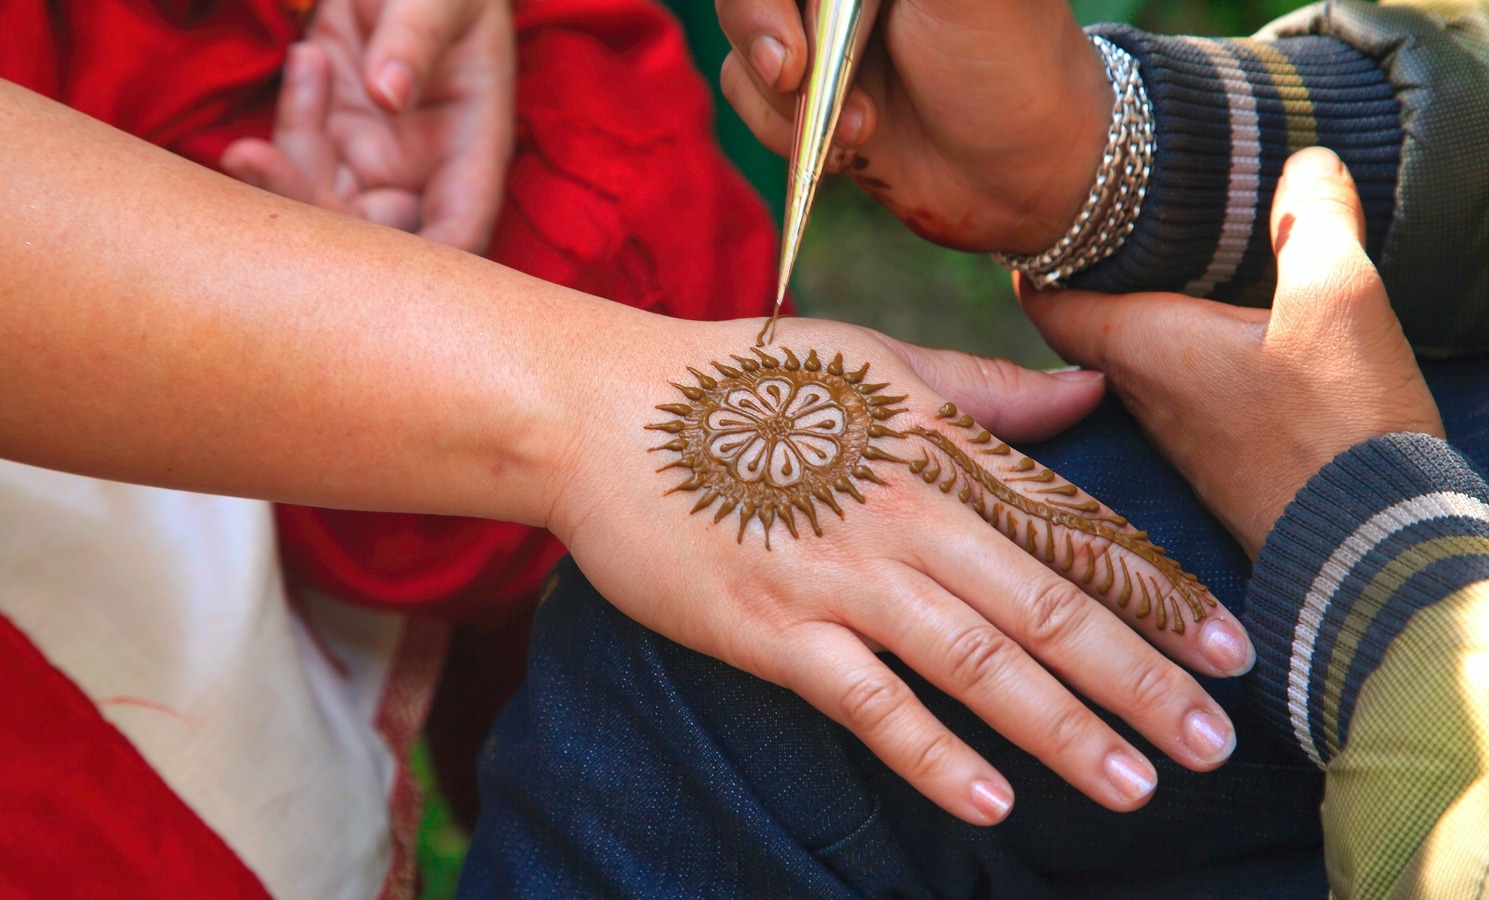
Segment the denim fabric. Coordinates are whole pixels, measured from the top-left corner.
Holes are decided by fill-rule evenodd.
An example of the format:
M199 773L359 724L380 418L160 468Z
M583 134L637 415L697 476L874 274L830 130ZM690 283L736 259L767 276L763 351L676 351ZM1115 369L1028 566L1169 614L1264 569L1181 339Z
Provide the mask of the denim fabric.
M461 898L514 897L759 898L1322 898L1327 895L1318 812L1323 777L1292 746L1254 720L1236 681L1205 683L1238 724L1239 743L1233 759L1216 773L1194 774L1170 762L1124 725L1107 717L1159 767L1159 790L1146 808L1130 814L1111 813L1089 801L891 657L887 657L929 707L1011 780L1018 798L1008 822L993 828L970 827L941 812L876 760L855 738L789 692L672 643L626 619L593 590L571 560L554 571L554 590L537 615L528 683L499 718L480 760L483 808L461 884ZM1110 400L1084 423L1054 441L1025 449L1147 529L1234 610L1240 611L1249 566L1243 553L1150 447L1121 405ZM1453 439L1482 469L1489 460L1489 364L1488 360L1425 365Z

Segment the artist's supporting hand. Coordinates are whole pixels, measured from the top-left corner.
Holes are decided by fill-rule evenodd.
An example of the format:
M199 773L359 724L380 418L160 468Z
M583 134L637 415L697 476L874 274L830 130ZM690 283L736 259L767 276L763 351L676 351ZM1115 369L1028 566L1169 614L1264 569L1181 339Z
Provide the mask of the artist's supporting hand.
M1069 381L962 354L910 347L856 327L805 319L782 324L779 345L753 351L756 323L676 324L660 334L652 316L608 326L605 337L626 377L590 382L576 366L575 393L589 409L561 469L569 473L546 519L603 594L634 619L684 644L793 690L856 734L891 767L942 807L972 824L1001 821L1014 797L1007 781L930 713L870 649L885 647L1105 807L1128 811L1145 803L1157 781L1151 762L1091 712L1072 690L1117 713L1183 766L1207 771L1227 759L1235 738L1225 713L1171 657L1207 675L1236 675L1250 666L1250 645L1237 622L1111 511L1001 442L1045 438L1087 414L1102 394L1100 379Z
M224 170L242 180L293 199L353 215L477 253L485 249L498 212L506 168L512 150L515 66L513 33L508 0L325 0L318 8L304 42L289 48L272 142L244 138L229 147L220 161Z
M838 146L853 150L835 158L861 186L925 238L960 249L1030 254L1048 249L1074 220L1090 189L1105 146L1114 98L1098 54L1077 24L1065 0L894 0L886 2L838 131ZM796 93L802 84L808 55L800 10L795 0L716 0L720 21L734 48L721 70L724 93L741 117L767 147L785 156L791 146Z
M1362 248L1365 221L1354 184L1338 157L1324 148L1301 151L1289 161L1274 202L1272 223L1279 281L1272 311L1243 309L1168 293L1115 297L1079 292L1036 292L1020 284L1024 306L1055 349L1069 360L1104 371L1153 440L1254 558L1270 530L1298 489L1334 455L1374 436L1403 431L1443 435L1442 421L1388 300L1382 281Z

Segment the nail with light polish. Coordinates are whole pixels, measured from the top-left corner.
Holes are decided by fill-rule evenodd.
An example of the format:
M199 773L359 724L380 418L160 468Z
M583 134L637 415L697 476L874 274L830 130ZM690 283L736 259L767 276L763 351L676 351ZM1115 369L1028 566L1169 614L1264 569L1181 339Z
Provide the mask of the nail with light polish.
M1126 753L1114 752L1107 756L1104 765L1106 775L1120 797L1125 801L1132 802L1142 799L1151 794L1156 785L1156 772L1146 760L1137 759Z
M1207 764L1216 764L1230 757L1235 748L1236 740L1234 729L1230 724L1217 716L1203 711L1193 711L1186 717L1184 728L1184 742L1197 759Z
M1250 671L1255 662L1255 650L1245 632L1237 624L1213 617L1203 625L1200 634L1200 643L1206 659L1220 672L1229 676L1238 676Z
M987 781L979 781L972 784L972 799L974 805L990 824L1001 822L1008 814L1012 805L1012 798L1008 789Z

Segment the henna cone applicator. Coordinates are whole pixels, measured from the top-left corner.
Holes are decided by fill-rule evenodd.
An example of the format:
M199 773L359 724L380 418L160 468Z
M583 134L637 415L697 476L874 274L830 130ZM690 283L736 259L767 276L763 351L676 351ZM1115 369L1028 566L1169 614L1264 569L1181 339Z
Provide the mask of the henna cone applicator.
M778 316L790 278L843 105L881 0L806 0L804 19L810 54L806 79L798 98L796 129L790 158L785 215L780 253L776 312ZM774 315L759 337L762 347L776 319Z

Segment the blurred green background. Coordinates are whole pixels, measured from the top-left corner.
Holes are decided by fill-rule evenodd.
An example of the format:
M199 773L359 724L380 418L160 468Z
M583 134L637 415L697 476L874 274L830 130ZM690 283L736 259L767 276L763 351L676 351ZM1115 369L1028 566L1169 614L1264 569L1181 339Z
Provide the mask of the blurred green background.
M1013 297L1007 273L986 257L946 250L922 241L845 179L831 179L820 190L795 274L794 291L803 314L859 323L914 342L1010 358L1029 366L1048 367L1061 363L1026 320ZM1276 17L1305 4L1302 0L1071 0L1082 24L1122 20L1155 32L1212 35L1247 35ZM766 199L779 222L786 178L784 162L758 145L718 92L717 74L729 49L707 0L662 0L682 21L700 71L714 84L718 134L725 151ZM414 752L413 768L426 789L427 804L418 847L423 883L422 900L444 900L452 896L467 842L439 798L422 745Z

